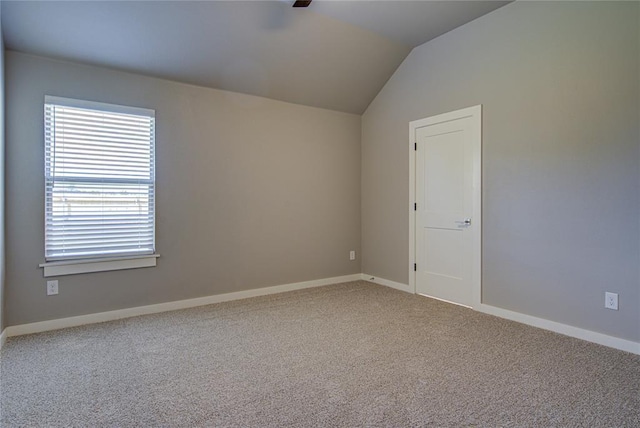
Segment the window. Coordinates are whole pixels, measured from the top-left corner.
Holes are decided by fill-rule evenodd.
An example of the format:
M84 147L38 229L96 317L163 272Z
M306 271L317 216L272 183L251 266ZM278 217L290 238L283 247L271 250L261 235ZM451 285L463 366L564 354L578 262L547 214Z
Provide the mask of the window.
M153 255L155 251L155 112L151 110L46 96L44 116L45 150L45 261L45 277L48 267L70 264L54 262L71 261L82 263ZM143 266L122 266L109 265L104 269L91 269L87 271L106 270ZM63 270L53 270L58 274L82 272ZM87 265L80 270L86 273Z

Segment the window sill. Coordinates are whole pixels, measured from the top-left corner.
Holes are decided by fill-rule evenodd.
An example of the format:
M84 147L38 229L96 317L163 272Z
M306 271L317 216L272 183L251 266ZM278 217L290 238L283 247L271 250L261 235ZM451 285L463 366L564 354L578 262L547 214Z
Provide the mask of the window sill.
M104 258L80 260L69 260L53 262L47 262L39 265L39 267L44 268L44 277L60 276L86 273L99 272L140 268L156 266L156 259L161 256L157 254L134 256L110 258Z

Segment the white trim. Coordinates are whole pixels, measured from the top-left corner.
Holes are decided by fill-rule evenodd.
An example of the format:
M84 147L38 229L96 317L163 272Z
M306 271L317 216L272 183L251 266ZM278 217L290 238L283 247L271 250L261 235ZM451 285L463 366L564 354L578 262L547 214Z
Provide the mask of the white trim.
M418 120L410 121L409 126L409 198L410 202L409 211L409 289L416 293L416 274L414 270L415 256L415 215L414 204L416 200L416 170L415 166L416 158L416 152L414 148L416 141L415 135L418 128L468 117L472 117L473 136L478 138L473 145L473 185L474 189L473 196L473 219L474 225L472 229L474 250L474 258L472 262L472 276L473 290L472 303L473 307L481 305L481 269L482 245L481 241L482 235L482 111L482 105L474 106Z
M475 309L481 312L536 327L551 331L568 336L628 352L640 355L640 343L631 341L584 329L516 312L485 304L481 304Z
M155 110L146 108L127 106L92 101L75 99L46 95L45 96L45 104L52 104L74 108L88 109L109 112L140 116L155 117Z
M485 304L481 304L471 309L484 313L535 327L598 344L620 350L640 355L640 343L607 335L576 327L508 310ZM403 291L413 293L409 285L396 282L370 275L362 274L362 280L368 281ZM429 298L431 298L452 304L458 304L426 295L420 295Z
M53 320L6 327L0 336L0 349L8 337L35 333L138 316L188 308L247 298L267 295L351 281L362 280L373 282L380 285L406 292L413 293L409 285L366 274L354 274L344 276L308 281L217 295L112 311ZM640 343L619 338L516 312L484 304L480 304L474 310L558 333L564 335L628 352L640 355Z
M344 282L356 281L361 279L361 274L353 274L344 276L314 280L243 291L170 302L111 311L65 318L19 325L7 327L5 331L8 337L30 334L66 328L115 320L137 316L177 310L242 299L316 287Z
M415 166L416 162L416 151L415 149L417 142L415 135L417 126L413 121L409 123L409 132L410 136L409 141L409 217L409 264L408 268L409 272L409 287L415 294L416 290L415 272L414 267L416 262L415 257L415 224L416 220L415 216L416 190L416 170Z
M44 268L44 277L48 277L86 273L140 268L156 266L156 259L161 256L155 253L151 255L137 256L110 258L69 260L65 261L51 262L40 264L39 267Z
M450 304L462 307L469 309L474 309L470 306L455 302L425 294L421 293L416 293L417 295L436 300L444 302Z
M388 287L413 294L414 290L407 284L396 282L382 278L376 277L372 275L363 274L361 274L361 279L367 281L371 282Z
M90 258L82 259L64 260L47 262L40 264L39 263L39 267L58 266L79 264L88 263L106 262L113 261L117 261L133 259L138 259L154 257L157 258L161 256L158 254L147 254L145 255L140 255L122 256L112 257Z

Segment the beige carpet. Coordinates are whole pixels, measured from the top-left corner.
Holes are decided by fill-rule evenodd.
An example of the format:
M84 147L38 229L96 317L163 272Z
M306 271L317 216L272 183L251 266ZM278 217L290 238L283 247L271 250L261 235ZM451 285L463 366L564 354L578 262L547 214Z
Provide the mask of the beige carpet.
M0 366L0 421L3 427L47 426L178 427L216 426L259 427L363 426L504 427L640 427L640 357L429 299L360 281L348 283L10 339L2 351Z

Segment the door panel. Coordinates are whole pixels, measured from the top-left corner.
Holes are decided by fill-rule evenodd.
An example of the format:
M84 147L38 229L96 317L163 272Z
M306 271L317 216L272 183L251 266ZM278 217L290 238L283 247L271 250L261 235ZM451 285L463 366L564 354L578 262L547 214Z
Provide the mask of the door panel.
M425 250L424 268L427 274L432 275L436 275L449 277L453 279L460 280L464 278L464 265L460 256L464 246L463 234L459 231L450 232L450 230L433 228L423 228L424 232Z
M415 292L469 306L472 304L473 290L472 274L473 260L473 237L471 231L473 220L473 143L471 118L466 117L417 128L415 137L417 142L416 161L416 260L417 264Z
M425 208L428 213L434 214L441 212L459 213L464 210L463 188L464 184L464 164L458 160L464 158L464 141L460 136L461 130L451 133L424 137L425 149L427 154L424 158L424 170L429 171L431 175L440 178L436 180L426 180L424 188Z

